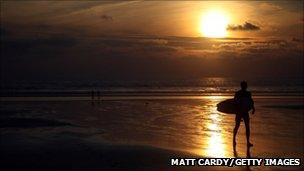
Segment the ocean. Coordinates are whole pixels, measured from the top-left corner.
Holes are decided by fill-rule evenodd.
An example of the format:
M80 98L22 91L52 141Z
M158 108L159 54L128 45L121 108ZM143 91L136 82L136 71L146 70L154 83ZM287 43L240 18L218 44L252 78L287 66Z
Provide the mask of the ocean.
M60 95L65 96L65 95L74 96L87 96L92 90L96 92L98 91L103 95L149 95L153 94L160 95L230 95L239 89L239 83L244 79L223 77L208 77L208 78L180 80L117 80L113 81L101 80L92 80L62 81L63 80L47 81L43 80L37 81L24 81L20 80L8 81L3 81L0 85L0 91L2 96L27 95L36 95L56 96ZM302 78L280 78L261 77L255 78L247 79L250 91L255 95L281 95L304 96L304 82Z

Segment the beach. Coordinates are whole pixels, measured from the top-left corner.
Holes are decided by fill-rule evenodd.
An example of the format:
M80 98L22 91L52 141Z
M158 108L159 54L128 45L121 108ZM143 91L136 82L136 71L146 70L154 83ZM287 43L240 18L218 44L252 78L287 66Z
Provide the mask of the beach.
M2 98L1 105L1 165L10 168L30 168L34 170L87 170L175 170L179 169L184 170L195 169L202 170L213 169L226 170L241 170L249 168L235 167L183 167L169 166L171 157L235 157L232 146L232 133L234 126L234 115L221 113L216 110L216 104L224 99L233 98L229 96L114 96L112 97L102 97L93 101L88 97L18 97ZM254 145L250 150L250 156L254 158L275 157L289 158L294 157L303 159L303 123L304 119L303 112L303 98L295 96L255 96L256 114L250 115L251 123L251 140ZM244 123L242 121L237 138L237 157L247 157L247 152ZM251 167L250 170L301 170L301 167Z

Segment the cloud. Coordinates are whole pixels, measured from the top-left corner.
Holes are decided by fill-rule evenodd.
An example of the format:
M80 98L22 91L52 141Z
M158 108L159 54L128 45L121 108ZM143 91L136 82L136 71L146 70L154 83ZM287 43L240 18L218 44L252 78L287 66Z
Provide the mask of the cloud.
M303 39L299 39L299 38L294 37L293 36L292 41L297 42L303 42Z
M1 27L0 28L0 33L1 37L3 37L9 34L9 32L5 29Z
M26 79L31 80L43 79L50 80L59 78L66 79L88 79L86 78L98 79L118 80L125 79L132 80L152 78L150 79L197 78L214 75L223 76L233 76L244 73L248 76L262 75L273 76L277 75L294 76L302 76L303 65L303 47L298 47L298 43L289 39L287 41L279 39L235 39L231 38L227 39L214 39L191 37L157 36L146 35L126 36L103 36L92 39L91 37L75 37L67 34L59 36L27 37L17 38L9 36L1 40L1 61L4 65L1 69L3 75L3 79L11 80ZM269 70L269 66L274 66L274 69ZM239 72L243 70L247 72Z
M236 31L253 31L260 30L260 27L251 23L247 22L246 22L242 25L228 25L227 30Z
M104 13L101 17L102 20L107 21L113 21L113 17L105 14Z
M60 37L56 36L52 37L44 37L38 38L40 37L32 38L15 38L8 36L2 38L1 43L1 48L3 57L1 58L5 59L7 55L11 58L21 58L29 56L54 56L57 52L62 51L61 52L67 49L72 47L77 44L77 40L71 37L64 37L66 36Z
M260 4L260 8L263 10L273 12L283 10L281 9L283 8L278 5L273 4L264 2Z

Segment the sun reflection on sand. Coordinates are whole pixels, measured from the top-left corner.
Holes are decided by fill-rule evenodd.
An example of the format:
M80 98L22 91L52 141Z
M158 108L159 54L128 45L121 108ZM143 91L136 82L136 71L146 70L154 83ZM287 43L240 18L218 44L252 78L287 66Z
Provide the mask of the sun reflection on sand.
M215 123L209 123L208 125L208 129L210 129L210 132L207 141L207 146L205 154L208 156L213 157L225 157L226 155L225 150L226 152L226 148L224 144L223 137L222 137L220 129L219 124Z
M207 156L214 157L225 157L225 146L224 146L222 138L220 134L216 133L211 133L211 135L209 139L207 150L206 149Z
M204 124L208 131L207 132L208 135L205 140L206 142L206 146L203 151L203 155L205 155L209 157L226 157L227 153L224 136L222 134L222 128L223 130L221 123L222 119L222 115L220 115L216 109L216 105L219 101L223 100L219 97L216 97L210 96L209 101L210 99L209 104L207 104L208 109L208 113L206 117L206 121Z

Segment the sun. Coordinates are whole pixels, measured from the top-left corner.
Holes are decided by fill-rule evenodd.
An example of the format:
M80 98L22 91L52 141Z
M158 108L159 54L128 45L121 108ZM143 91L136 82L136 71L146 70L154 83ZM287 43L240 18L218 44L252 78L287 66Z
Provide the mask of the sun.
M226 15L223 11L216 10L212 10L207 12L202 16L200 26L200 31L205 37L218 38L226 37L227 35L227 31L226 29L229 21L228 17L227 13Z

